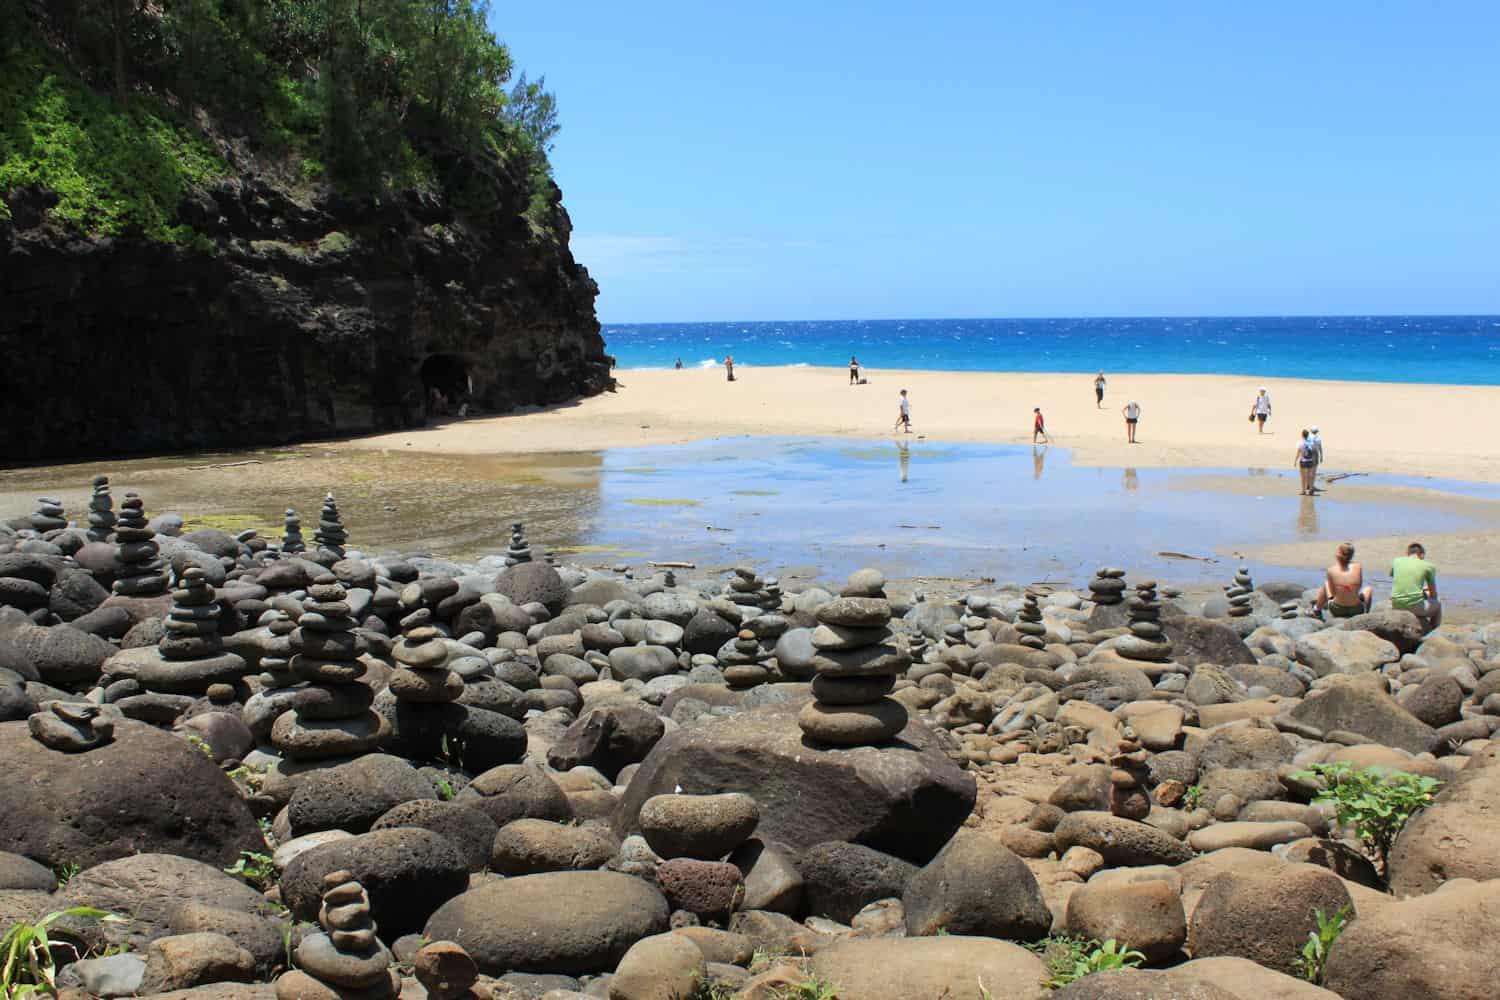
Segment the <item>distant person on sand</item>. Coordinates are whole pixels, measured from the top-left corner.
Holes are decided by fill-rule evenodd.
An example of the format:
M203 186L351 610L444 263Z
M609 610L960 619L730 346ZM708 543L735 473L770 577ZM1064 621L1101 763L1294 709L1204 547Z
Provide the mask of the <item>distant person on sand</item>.
M1136 435L1137 425L1141 412L1141 408L1138 402L1132 400L1121 410L1125 420L1127 435L1127 441L1132 444L1136 443Z
M1300 477L1300 487L1299 494L1307 496L1314 496L1314 486L1317 463L1316 448L1312 443L1308 429L1302 429L1301 434L1301 440L1298 446L1295 461Z
M1327 568L1325 582L1316 600L1316 609L1321 618L1326 610L1328 615L1335 618L1349 618L1369 611L1373 600L1373 588L1364 585L1361 564L1353 561L1355 546L1347 541L1338 546L1334 563Z
M1106 379L1104 373L1100 370L1094 381L1094 386L1096 397L1096 408L1102 408L1102 402L1104 397L1106 385Z
M859 364L855 356L851 356L849 366L850 382L851 386L859 383Z
M1039 437L1042 442L1051 444L1045 428L1045 421L1042 412L1039 407L1034 407L1034 416L1033 443L1035 446Z
M1271 400L1265 387L1260 387L1257 395L1252 404L1250 419L1258 424L1258 433L1264 433L1264 427L1272 411Z
M683 370L683 363L680 357L677 358L674 366L676 370Z
M725 358L725 364L727 375L727 380L731 382L735 381L734 370L734 360L732 355Z
M1319 433L1319 429L1316 425L1309 428L1309 440L1314 450L1315 465L1314 468L1314 489L1316 493L1315 483L1317 470L1323 465L1324 457L1323 445Z
M907 389L902 389L899 394L898 407L898 417L894 429L904 429L907 434L911 434L910 411L910 405Z
M1412 542L1407 549L1407 555L1393 560L1390 572L1392 579L1391 606L1396 609L1410 611L1422 621L1424 632L1429 632L1441 625L1441 607L1438 597L1435 566L1425 559L1425 549L1420 543Z

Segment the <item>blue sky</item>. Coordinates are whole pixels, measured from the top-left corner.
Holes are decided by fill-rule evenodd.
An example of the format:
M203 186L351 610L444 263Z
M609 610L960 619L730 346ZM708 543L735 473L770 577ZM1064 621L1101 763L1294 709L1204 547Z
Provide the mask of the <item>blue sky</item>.
M600 283L602 322L1016 316L1500 313L1500 4L1489 2L1026 3L952 2L764 2L743 5L575 0L565 5L496 3L490 21L521 67L558 93L563 128L552 159L575 227L573 249Z

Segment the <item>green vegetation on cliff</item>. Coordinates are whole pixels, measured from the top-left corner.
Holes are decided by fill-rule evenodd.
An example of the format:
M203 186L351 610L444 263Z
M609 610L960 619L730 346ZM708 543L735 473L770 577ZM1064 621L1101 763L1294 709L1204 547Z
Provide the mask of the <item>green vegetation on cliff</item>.
M510 82L513 60L486 27L487 2L477 0L0 0L0 161L0 215L7 215L6 195L26 188L49 192L50 217L91 235L138 235L157 241L188 242L198 237L176 214L186 191L232 173L264 170L362 195L415 186L445 192L459 206L483 211L484 186L448 177L443 165L459 159L498 160L532 178L532 209L525 214L535 236L550 236L551 186L547 153L557 130L556 105L543 80Z

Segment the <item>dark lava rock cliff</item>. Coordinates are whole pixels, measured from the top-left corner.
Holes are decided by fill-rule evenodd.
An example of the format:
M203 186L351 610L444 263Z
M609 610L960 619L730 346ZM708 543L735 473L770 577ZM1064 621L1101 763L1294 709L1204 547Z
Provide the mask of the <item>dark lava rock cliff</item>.
M431 387L456 402L467 395L476 412L494 412L601 392L612 384L593 305L598 288L568 250L569 221L556 186L539 226L527 176L508 176L501 164L456 157L444 170L466 174L463 190L482 193L483 215L467 215L436 194L413 190L353 199L325 188L280 183L246 162L238 175L187 191L177 216L204 236L192 248L144 240L83 236L49 220L50 192L33 188L8 192L9 215L0 225L0 460L19 461L98 454L229 447L397 429L423 422Z

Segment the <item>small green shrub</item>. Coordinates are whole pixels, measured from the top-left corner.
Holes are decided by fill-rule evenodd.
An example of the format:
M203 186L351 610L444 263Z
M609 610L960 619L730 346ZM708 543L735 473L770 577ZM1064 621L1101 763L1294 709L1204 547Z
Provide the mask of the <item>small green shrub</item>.
M186 733L183 738L193 747L208 758L213 759L213 751L209 743L199 736L191 733Z
M1296 960L1298 971L1307 981L1316 985L1321 984L1329 950L1345 928L1350 912L1347 904L1330 916L1321 909L1315 909L1314 914L1318 925L1317 930L1309 932L1308 939Z
M261 891L269 888L276 880L276 872L272 857L262 853L241 850L240 856L233 865L224 869L226 873L240 878Z
M1146 961L1144 955L1110 939L1102 942L1071 935L1057 935L1027 946L1041 955L1047 964L1048 976L1041 984L1048 989L1056 989L1092 974L1138 967Z
M1194 784L1187 787L1184 792L1183 798L1183 802L1186 808L1190 810L1196 810L1201 804L1204 791L1203 787L1198 784Z
M80 870L79 864L75 862L66 862L54 868L54 873L57 879L59 889L65 886Z
M456 795L451 782L444 778L438 778L435 782L435 789L440 801L452 801Z
M778 1000L838 1000L840 990L837 985L814 976L799 984L778 987Z
M1346 763L1311 765L1309 769L1294 774L1295 778L1306 781L1321 780L1323 787L1312 800L1316 803L1333 803L1338 824L1353 827L1384 873L1390 849L1396 837L1410 816L1431 802L1441 782L1433 778L1375 767L1355 771Z
M66 941L53 939L49 934L50 927L58 920L66 917L118 922L121 918L98 908L79 906L49 913L34 923L19 922L12 925L0 939L0 996L8 1000L19 1000L36 995L53 995L57 994L54 949L67 949L77 957L82 957L75 946Z

